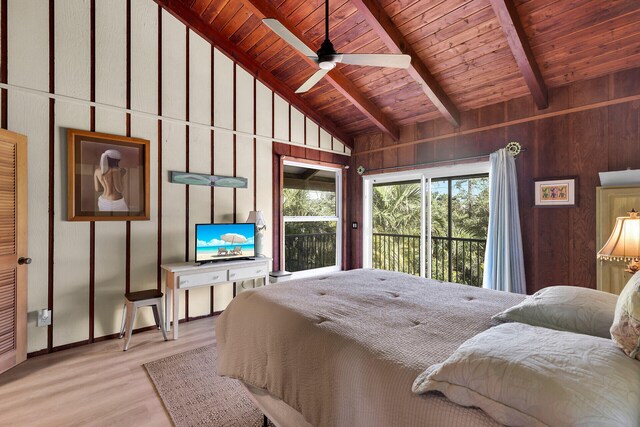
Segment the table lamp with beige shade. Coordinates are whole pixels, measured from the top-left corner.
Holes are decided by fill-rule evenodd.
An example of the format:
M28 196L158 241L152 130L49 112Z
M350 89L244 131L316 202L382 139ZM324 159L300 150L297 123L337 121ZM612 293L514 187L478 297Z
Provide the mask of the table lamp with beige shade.
M634 274L640 269L640 219L636 210L632 209L627 217L618 217L612 233L608 240L598 253L597 258L601 260L623 262L627 263L627 272Z

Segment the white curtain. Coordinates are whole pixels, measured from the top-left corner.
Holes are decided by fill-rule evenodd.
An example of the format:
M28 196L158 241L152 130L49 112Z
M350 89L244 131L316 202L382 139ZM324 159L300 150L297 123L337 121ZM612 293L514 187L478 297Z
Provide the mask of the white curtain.
M491 289L526 294L526 289L522 243L518 204L517 183L515 160L504 148L490 155L489 219L484 268L483 287Z

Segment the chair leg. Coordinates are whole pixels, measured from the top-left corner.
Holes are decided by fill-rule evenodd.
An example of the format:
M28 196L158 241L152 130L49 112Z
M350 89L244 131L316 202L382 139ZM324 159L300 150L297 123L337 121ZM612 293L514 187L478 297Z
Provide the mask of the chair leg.
M153 303L155 304L151 305L155 322L156 325L158 329L161 329L160 322L159 314L157 306L157 303Z
M125 334L126 319L127 311L127 305L126 302L123 306L122 320L119 338L120 340Z
M159 319L158 324L162 332L164 340L167 341L166 329L164 323L164 319L162 309L162 301L158 300L152 307L157 320L158 319Z
M265 415L263 415L263 427L268 427L269 425L269 420L267 416Z
M136 315L137 307L135 304L131 304L127 312L127 322L126 335L124 347L123 351L127 351L131 338L134 324Z

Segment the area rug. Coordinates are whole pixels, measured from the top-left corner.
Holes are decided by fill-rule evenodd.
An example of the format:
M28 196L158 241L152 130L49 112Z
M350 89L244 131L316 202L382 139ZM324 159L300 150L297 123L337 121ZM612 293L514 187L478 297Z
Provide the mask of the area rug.
M240 383L236 380L217 375L217 353L215 345L210 345L143 364L173 422L178 427L204 426L253 427L261 427L263 423L263 415L246 395Z

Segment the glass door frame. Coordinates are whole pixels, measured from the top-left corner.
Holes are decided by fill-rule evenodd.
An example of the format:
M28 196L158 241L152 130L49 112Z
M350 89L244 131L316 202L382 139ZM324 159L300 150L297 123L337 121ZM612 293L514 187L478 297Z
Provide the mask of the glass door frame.
M336 196L336 216L285 216L283 207L281 205L282 213L282 224L280 236L281 246L281 260L282 270L286 270L285 241L285 231L287 222L331 222L336 221L336 260L333 266L305 270L292 273L292 278L297 278L308 277L320 274L339 271L342 271L342 242L343 234L342 230L343 224L343 200L342 196L343 174L342 168L322 165L316 163L306 162L284 159L282 162L282 169L286 165L326 171L330 171L335 173ZM281 200L283 200L282 193Z
M420 237L420 276L430 278L432 273L431 264L431 257L426 258L426 254L431 254L431 227L426 225L431 223L431 179L487 174L491 171L489 161L478 162L419 169L397 172L366 175L362 176L363 200L363 241L362 246L363 268L372 268L373 262L373 184L387 184L400 183L408 181L419 181L421 185L421 214Z

